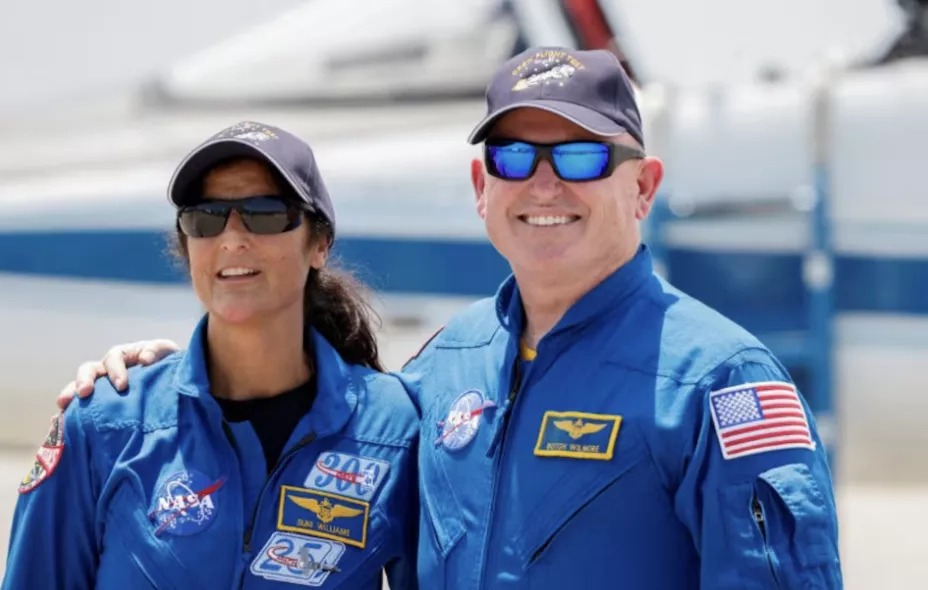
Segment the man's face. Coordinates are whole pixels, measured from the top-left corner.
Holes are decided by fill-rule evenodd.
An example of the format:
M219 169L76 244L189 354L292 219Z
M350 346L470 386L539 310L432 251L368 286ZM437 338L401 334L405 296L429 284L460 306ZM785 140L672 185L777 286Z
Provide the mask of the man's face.
M540 161L533 176L523 181L504 180L489 175L483 162L475 160L472 166L472 178L476 194L478 212L485 221L488 235L492 243L510 263L517 275L542 277L547 273L561 277L588 276L603 278L633 256L640 241L639 221L647 216L662 174L662 164L654 158L628 160L620 164L608 178L585 182L569 182L559 179L548 161ZM521 108L504 115L494 126L489 138L513 139L539 143L555 143L580 140L607 141L632 146L636 145L628 134L609 139L598 136L557 115L534 108Z

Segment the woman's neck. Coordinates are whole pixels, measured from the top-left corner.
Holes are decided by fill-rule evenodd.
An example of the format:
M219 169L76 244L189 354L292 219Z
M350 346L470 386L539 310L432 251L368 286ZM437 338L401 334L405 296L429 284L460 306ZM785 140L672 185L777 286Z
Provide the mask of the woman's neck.
M208 361L210 383L213 396L228 399L246 399L270 397L293 389L310 379L312 370L311 364L304 351L304 329L302 319L284 317L269 321L265 319L253 324L230 324L210 316L207 327Z

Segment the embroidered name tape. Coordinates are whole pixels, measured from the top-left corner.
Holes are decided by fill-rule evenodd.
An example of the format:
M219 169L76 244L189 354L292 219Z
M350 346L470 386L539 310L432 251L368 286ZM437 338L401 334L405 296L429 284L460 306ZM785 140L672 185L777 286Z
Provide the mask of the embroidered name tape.
M345 545L340 542L275 531L250 565L250 571L255 575L266 579L313 587L321 586L332 572L338 571L337 564L346 550Z
M370 503L352 498L317 490L290 486L281 486L277 530L300 533L340 541L363 549L366 544Z
M620 415L610 415L571 411L562 412L546 411L543 417L537 442L534 452L535 456L586 459L609 460L613 457L614 447L622 419Z
M351 497L362 500L369 501L383 482L391 466L388 461L343 453L331 452L323 452L318 457L304 483L305 487Z

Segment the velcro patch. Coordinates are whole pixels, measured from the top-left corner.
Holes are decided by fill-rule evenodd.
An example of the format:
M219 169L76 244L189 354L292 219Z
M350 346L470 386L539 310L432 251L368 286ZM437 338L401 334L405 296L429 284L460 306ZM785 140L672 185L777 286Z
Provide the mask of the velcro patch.
M807 417L795 386L785 382L757 382L728 387L710 393L710 410L723 457L728 460L760 453L795 448L815 449Z
M562 412L546 411L543 417L534 455L544 457L562 457L580 459L611 460L622 419L621 415L610 415L571 411Z
M345 544L335 541L275 531L253 561L250 568L252 574L266 579L313 587L321 586L332 572L338 572L337 564L346 550Z
M384 480L390 468L390 462L383 460L335 452L323 452L318 457L312 469L304 483L305 487L342 495L362 500L369 501Z
M284 485L281 489L277 530L300 533L340 541L363 549L366 544L370 503L352 498L317 490Z
M64 449L64 428L63 417L60 413L52 417L50 429L45 440L38 450L33 465L21 482L18 489L21 494L27 493L33 490L50 477L60 462Z

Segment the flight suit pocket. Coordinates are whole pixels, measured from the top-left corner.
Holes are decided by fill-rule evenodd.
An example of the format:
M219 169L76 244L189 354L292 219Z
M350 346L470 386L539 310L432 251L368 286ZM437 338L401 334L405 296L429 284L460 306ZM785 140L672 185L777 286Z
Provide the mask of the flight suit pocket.
M423 493L422 498L422 505L424 513L431 535L431 541L435 546L439 555L443 559L447 558L450 552L464 535L465 529L460 517L460 509L456 504L455 498L450 494L433 494ZM445 487L437 489L450 489Z
M452 551L461 541L465 534L465 526L461 516L461 508L443 470L434 458L427 459L421 463L423 468L420 476L426 484L420 485L421 517L417 564L420 579L428 579L440 587L453 587L456 581L447 579L449 568L448 559Z
M788 555L791 561L807 568L835 562L838 554L835 542L836 534L832 513L820 488L807 465L803 464L790 464L771 469L760 474L755 485L756 496L765 513L766 529L770 544L779 555Z
M567 527L580 518L587 507L647 458L647 451L641 446L623 454L612 463L604 463L597 461L584 461L579 472L573 464L545 497L541 504L547 509L536 511L517 536L516 542L525 570L541 559ZM575 461L569 458L564 461Z
M828 588L826 580L835 575L832 570L837 567L838 557L832 518L826 499L806 464L789 464L761 472L754 481L734 484L719 491L723 524L726 535L724 562L732 566L718 573L719 578L730 584L723 587L742 587L745 578L756 581L767 580L767 587L784 588Z
M147 517L142 502L127 486L123 486L113 495L108 512L107 536L119 543L105 543L102 567L118 569L123 573L122 578L128 585L135 576L129 570L129 565L133 564L137 570L155 589L180 589L192 586L192 578L186 578L188 573L182 562L177 558L169 544L154 535L154 527Z

